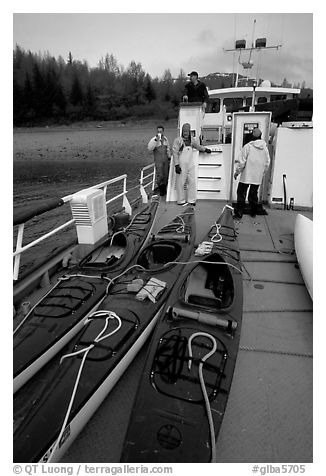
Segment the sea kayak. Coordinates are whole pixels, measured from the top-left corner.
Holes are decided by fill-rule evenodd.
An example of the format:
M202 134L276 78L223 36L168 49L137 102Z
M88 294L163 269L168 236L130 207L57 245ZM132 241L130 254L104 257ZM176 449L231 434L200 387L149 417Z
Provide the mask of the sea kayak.
M227 207L190 259L192 263L184 267L181 277L168 300L152 337L133 408L120 462L160 462L214 462L216 439L221 426L230 390L239 344L242 317L243 295L242 272L236 235L231 210Z
M107 239L98 246L89 248L82 245L77 247L76 256L71 258L72 266L62 274L54 285L32 308L21 323L14 329L13 344L14 351L13 358L14 382L14 393L24 384L80 331L88 315L94 311L105 297L110 281L134 262L137 255L151 232L158 205L158 199L154 198L151 203L147 205L135 215L129 224L124 228L111 232ZM77 256L86 248L88 252L78 260Z
M109 293L94 313L90 314L81 331L56 357L15 394L14 403L14 462L52 462L59 461L74 439L110 391L149 336L169 295L180 277L181 263L187 262L193 250L195 237L195 220L193 207L188 207L184 212L176 217L173 221L151 237L140 253L134 265L109 285Z

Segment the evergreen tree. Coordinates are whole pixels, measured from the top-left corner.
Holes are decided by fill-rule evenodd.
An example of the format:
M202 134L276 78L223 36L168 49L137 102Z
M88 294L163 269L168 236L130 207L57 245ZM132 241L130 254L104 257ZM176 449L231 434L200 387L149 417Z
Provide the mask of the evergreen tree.
M35 114L34 107L34 94L33 87L28 74L26 74L23 93L23 104L24 114L29 117L33 116Z
M141 104L145 102L144 80L145 76L145 72L143 71L141 63L137 63L133 60L129 65L125 74L126 82L126 93L128 100L129 104L133 105L134 104Z
M23 109L22 105L24 99L23 90L19 85L15 79L13 81L13 119L14 125L18 125L23 118L22 115Z
M53 116L53 110L58 81L58 79L53 69L49 68L46 75L45 79L44 92L44 108L45 116L49 118Z
M47 108L45 106L46 103L45 98L45 84L43 76L39 67L38 63L35 63L33 67L33 103L35 112L37 117L44 117Z
M63 89L60 83L58 83L56 87L54 99L54 103L57 109L58 114L64 116L66 112L66 109L67 101L63 91Z
M186 82L186 77L185 73L181 68L178 77L175 82L173 86L173 90L172 101L175 107L176 106L177 106L181 100L183 95ZM169 74L167 77L168 81L171 81L172 77L170 78Z
M173 82L172 75L170 69L166 69L164 72L162 79L162 99L167 102L173 99L173 90L172 92L173 86Z
M96 108L96 98L93 90L90 83L89 85L88 83L85 98L85 113L88 115L92 116L95 114Z
M115 76L119 76L120 72L120 71L117 60L113 54L106 54L103 64L104 69L109 73L111 73Z
M78 77L76 73L73 80L70 96L69 99L71 104L75 106L77 105L81 105L83 101L84 97L80 82Z
M146 74L144 81L144 93L147 100L149 102L154 101L152 100L156 99L156 93L154 87L153 87L151 78L149 74Z

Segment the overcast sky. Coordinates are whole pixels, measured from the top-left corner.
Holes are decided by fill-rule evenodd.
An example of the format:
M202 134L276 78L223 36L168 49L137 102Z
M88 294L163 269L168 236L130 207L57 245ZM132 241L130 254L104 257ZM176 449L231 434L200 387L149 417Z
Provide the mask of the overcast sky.
M86 60L90 67L96 66L101 57L111 53L116 57L119 63L127 67L131 60L141 63L145 71L153 77L162 75L164 71L169 68L173 76L178 76L181 67L186 73L196 69L201 76L213 72L232 72L234 62L233 53L225 53L223 49L233 48L236 39L245 39L250 47L253 38L267 37L267 46L283 44L278 50L267 50L261 54L260 77L280 83L285 77L290 83L306 81L306 86L312 86L313 76L313 13L119 13L13 13L13 46L18 45L33 52L48 52L56 58L60 55L66 60L70 50L75 60ZM257 52L252 58L255 64L251 76L255 75L258 62ZM249 53L243 56L243 61L248 59ZM256 19L254 35L253 30L254 19ZM243 72L241 65L239 72Z

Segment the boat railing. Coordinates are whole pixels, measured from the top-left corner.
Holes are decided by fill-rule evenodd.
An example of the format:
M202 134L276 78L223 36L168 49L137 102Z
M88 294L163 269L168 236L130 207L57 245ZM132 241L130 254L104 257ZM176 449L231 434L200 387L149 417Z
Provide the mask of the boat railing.
M43 235L23 246L24 233L26 224L31 221L34 217L42 215L49 211L59 207L66 203L70 203L75 194L71 194L44 204L40 207L27 210L14 217L14 226L18 226L15 250L13 254L14 262L13 277L14 281L18 281L21 257L23 253L47 239L75 223L75 219L73 218L58 226ZM128 214L132 215L132 209L129 201L127 197L128 192L127 187L127 174L122 175L87 188L85 190L96 188L97 189L102 189L106 198L106 206L122 197L122 207ZM138 186L143 203L148 203L148 198L145 189L151 186L153 191L155 184L155 167L153 163L141 169L140 174L140 178ZM107 194L108 186L118 182L122 182L122 192L115 195L107 199ZM146 175L144 173L151 168L154 170ZM149 182L145 183L146 180L152 178Z
M93 186L87 188L84 190L87 190L95 188L99 189L103 189L105 197L107 194L107 188L108 186L120 181L123 181L123 191L120 193L107 200L106 201L106 205L107 205L115 201L121 197L122 197L122 206L128 214L131 214L132 212L131 206L127 197L128 190L127 189L127 174L122 175ZM72 198L73 194L69 197Z
M148 202L148 195L146 192L146 188L151 187L152 192L153 191L155 187L156 171L154 162L142 168L140 174L139 187L140 185L140 193L144 204ZM151 169L153 170L145 175L144 174L144 173ZM146 183L144 182L149 179L151 179Z

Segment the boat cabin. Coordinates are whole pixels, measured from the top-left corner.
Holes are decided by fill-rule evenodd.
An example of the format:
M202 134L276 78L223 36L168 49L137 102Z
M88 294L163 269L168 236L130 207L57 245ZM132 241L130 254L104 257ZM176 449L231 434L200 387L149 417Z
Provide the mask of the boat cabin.
M219 108L218 112L212 112L211 106L205 111L201 103L180 103L180 107L178 125L180 134L184 123L190 123L192 136L198 139L202 144L211 149L211 154L202 153L194 150L193 155L195 161L197 189L197 199L214 200L236 201L236 191L238 182L233 177L236 159L242 148L251 139L252 128L259 127L262 132L262 137L268 145L271 160L271 164L259 189L260 201L274 208L295 207L299 209L312 209L313 203L312 156L312 145L313 135L312 122L287 122L280 125L273 124L271 120L272 114L271 110L255 111L254 107L249 111L232 111L228 98L232 102L236 98L247 101L253 94L253 88L233 88L221 90L210 91L210 98L218 103ZM254 101L258 102L260 98L271 98L276 89L279 95L298 94L299 90L282 88L269 88L263 87L258 89L258 94L254 96ZM174 167L170 167L169 180L167 190L167 201L176 201L176 176ZM301 187L304 182L306 187Z
M265 86L264 81L261 86L256 88L250 87L243 87L208 90L209 100L206 108L203 126L209 137L217 126L221 131L215 138L225 142L230 142L230 135L232 127L232 115L234 112L247 111L258 105L269 104L278 101L284 101L292 99L296 99L301 89L275 87L271 87L267 80ZM271 110L269 106L267 110Z

